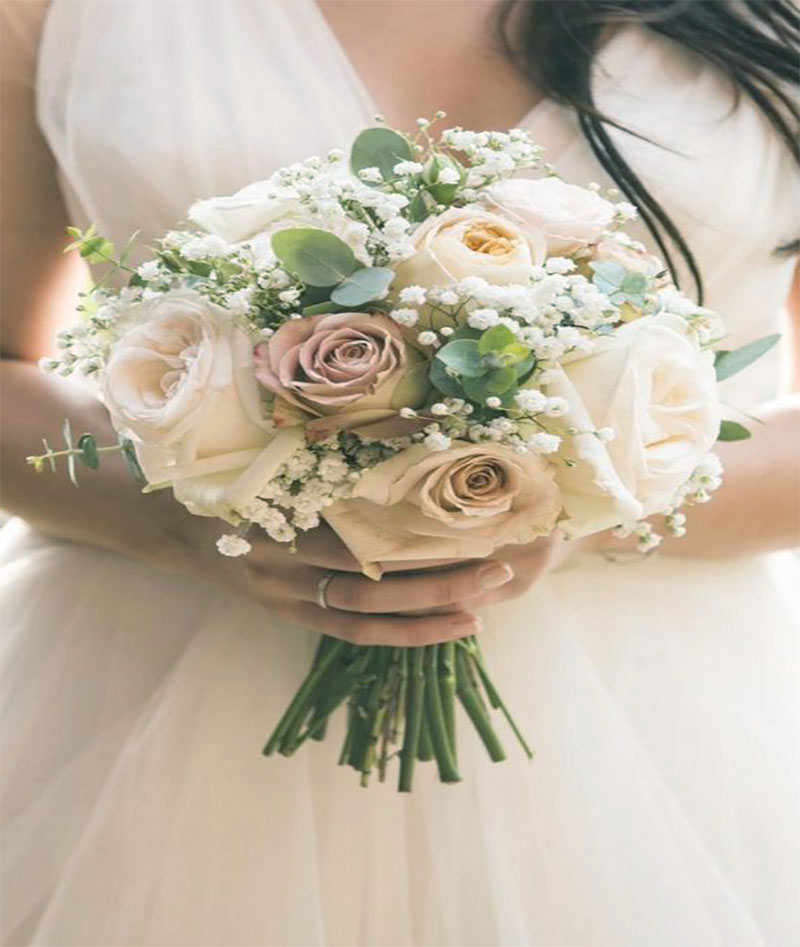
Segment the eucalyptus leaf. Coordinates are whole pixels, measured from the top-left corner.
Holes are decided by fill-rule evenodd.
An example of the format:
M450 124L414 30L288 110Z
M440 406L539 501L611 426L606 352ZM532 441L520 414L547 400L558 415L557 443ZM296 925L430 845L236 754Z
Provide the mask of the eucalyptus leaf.
M501 355L507 365L515 365L520 363L531 357L528 347L520 343L515 342L503 348Z
M69 418L65 418L62 424L62 436L68 452L74 450L74 446L71 426ZM66 457L66 462L69 479L76 487L78 486L76 470L75 455L69 452Z
M532 371L535 365L535 358L529 354L526 358L518 362L513 365L518 381L520 381Z
M751 437L751 432L741 424L732 421L724 420L720 424L720 429L717 440L722 441L737 441L747 439Z
M428 376L431 384L443 394L454 398L463 397L464 393L461 385L458 380L449 375L445 365L436 358L431 363Z
M463 377L462 382L462 387L469 398L482 406L489 397L500 397L502 405L507 406L513 401L513 397L517 390L516 379L512 379L512 384L507 387L502 387L506 380L505 373L502 379L497 377L501 372L512 371L509 369L504 369L479 378L473 377Z
M315 228L289 228L277 232L271 237L272 248L278 258L290 272L294 274L303 282L313 287L330 287L338 284L361 266L349 246L334 234Z
M122 448L122 454L129 471L133 477L135 481L142 485L147 485L148 481L139 463L133 442L128 438L120 435L119 442Z
M516 374L513 368L507 367L491 372L486 379L486 389L491 394L500 395L516 384Z
M763 355L781 339L779 333L763 337L734 350L721 350L716 353L715 362L715 369L717 380L721 381L739 372Z
M486 370L479 349L479 343L473 340L465 339L448 342L437 353L435 358L463 376L476 377L486 374Z
M302 309L302 315L307 316L329 313L334 313L342 311L338 306L329 302L322 302L307 306Z
M338 305L346 307L358 307L374 299L384 292L393 279L394 271L386 267L367 267L356 270L335 287L331 294L331 300Z
M516 338L511 330L506 325L496 325L483 332L480 339L478 348L481 355L493 352L497 352L501 351L508 346L516 343Z
M398 162L413 160L413 150L410 142L401 134L386 127L373 127L362 131L356 138L352 146L350 158L351 169L357 175L359 171L366 168L375 167L379 169L384 180L394 177L393 169Z
M431 209L425 199L424 192L420 192L412 199L406 210L407 215L409 220L414 223L420 222L427 217Z
M642 294L647 289L648 283L647 277L641 273L628 271L620 285L620 290L627 295L637 296Z
M608 294L619 290L626 276L627 272L626 268L620 263L616 261L605 260L590 263L589 265L593 272L592 282L597 286L600 291Z
M78 438L77 447L80 451L80 459L84 465L92 469L97 469L100 463L96 439L92 434L84 433Z

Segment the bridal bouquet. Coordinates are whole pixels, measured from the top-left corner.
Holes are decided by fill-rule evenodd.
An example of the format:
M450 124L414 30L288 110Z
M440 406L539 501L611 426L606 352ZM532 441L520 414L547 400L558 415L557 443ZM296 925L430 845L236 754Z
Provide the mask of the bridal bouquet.
M484 558L506 544L528 543L557 529L574 539L611 528L648 552L660 542L650 516L676 536L686 531L682 506L705 501L720 482L721 466L711 452L715 440L747 437L746 428L721 420L716 380L744 366L775 341L771 337L734 351L713 351L723 332L716 314L693 303L674 286L661 262L623 231L636 210L593 184L582 187L560 181L524 131L476 132L455 128L433 135L432 123L422 120L414 137L377 124L356 137L347 161L339 151L291 165L235 194L198 202L187 212L191 225L157 240L146 263L130 266L130 244L120 253L96 231L71 229L74 250L107 270L83 301L81 321L59 335L60 355L45 368L95 378L121 442L101 447L90 433L75 439L65 422L66 447L28 459L38 470L64 457L74 479L77 462L95 468L103 451L121 449L147 490L168 488L191 512L230 524L216 545L224 556L244 555L256 531L288 545L326 520L373 579L380 579L382 562ZM346 703L349 723L340 759L367 778L399 755L399 789L411 790L415 761L435 759L442 781L458 781L454 709L460 701L494 761L505 758L491 712L504 714L526 752L530 752L491 680L475 638L418 648L360 646L323 636L310 671L264 749L290 755L309 738L322 739L329 716Z

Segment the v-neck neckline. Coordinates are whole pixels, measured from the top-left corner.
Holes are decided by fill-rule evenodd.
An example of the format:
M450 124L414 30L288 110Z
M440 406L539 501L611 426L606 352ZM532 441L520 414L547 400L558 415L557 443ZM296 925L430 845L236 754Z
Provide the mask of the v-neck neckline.
M337 54L343 66L350 76L357 96L365 106L369 120L383 113L371 91L347 50L321 8L318 0L306 0L307 5L311 8L312 15L317 22L321 31L326 35L329 43ZM529 129L541 111L554 104L552 100L544 96L537 102L511 127Z

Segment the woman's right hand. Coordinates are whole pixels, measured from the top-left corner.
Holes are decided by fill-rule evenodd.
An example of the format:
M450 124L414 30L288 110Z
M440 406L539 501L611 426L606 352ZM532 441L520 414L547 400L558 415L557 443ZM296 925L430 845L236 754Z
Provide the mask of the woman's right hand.
M333 531L326 524L300 536L296 553L264 536L247 535L253 547L248 555L226 560L214 551L216 562L204 562L207 576L216 570L216 580L260 602L281 617L304 627L360 645L422 646L469 635L480 631L480 620L470 609L470 601L512 580L513 572L507 564L491 560L460 563L415 563L409 568L387 571L378 582L360 573L358 564ZM333 572L325 590L326 609L317 602L319 582ZM415 611L429 614L396 614L407 610L412 602ZM218 535L220 523L213 522Z

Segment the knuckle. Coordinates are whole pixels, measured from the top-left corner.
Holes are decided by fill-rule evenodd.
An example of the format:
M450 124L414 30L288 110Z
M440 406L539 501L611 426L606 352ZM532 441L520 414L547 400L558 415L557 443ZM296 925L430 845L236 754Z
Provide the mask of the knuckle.
M437 580L432 597L435 605L444 605L458 602L468 597L470 585L467 580L448 577ZM477 584L475 584L475 590L477 590Z

